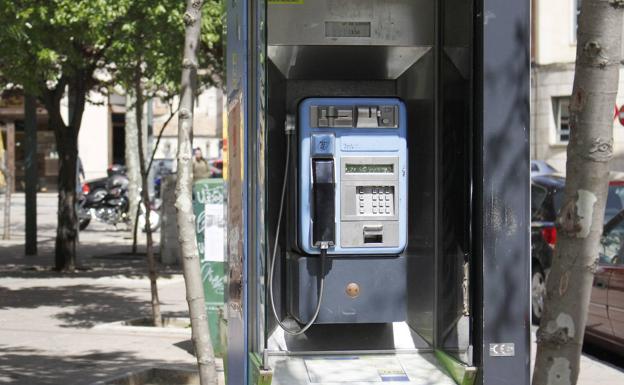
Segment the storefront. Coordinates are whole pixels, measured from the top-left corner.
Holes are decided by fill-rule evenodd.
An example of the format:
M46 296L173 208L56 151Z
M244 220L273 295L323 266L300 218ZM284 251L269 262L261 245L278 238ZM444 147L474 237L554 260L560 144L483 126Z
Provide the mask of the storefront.
M15 132L13 154L14 152L15 176L15 191L24 191L25 163L25 144L24 121L24 98L21 92L10 92L8 91L3 93L0 103L0 122L13 124ZM40 191L56 190L58 171L58 154L56 151L56 145L54 131L50 130L47 123L48 117L46 110L42 105L37 105L37 155L38 183ZM5 129L2 132L2 141L5 151L9 152L7 148L7 133Z

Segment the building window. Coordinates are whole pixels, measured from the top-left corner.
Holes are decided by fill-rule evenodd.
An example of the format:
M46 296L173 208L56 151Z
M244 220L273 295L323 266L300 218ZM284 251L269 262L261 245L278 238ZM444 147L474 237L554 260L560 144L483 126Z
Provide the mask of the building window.
M570 97L554 97L553 100L553 109L555 121L556 135L556 139L558 143L566 143L569 141L570 133L570 114L569 109L570 101Z

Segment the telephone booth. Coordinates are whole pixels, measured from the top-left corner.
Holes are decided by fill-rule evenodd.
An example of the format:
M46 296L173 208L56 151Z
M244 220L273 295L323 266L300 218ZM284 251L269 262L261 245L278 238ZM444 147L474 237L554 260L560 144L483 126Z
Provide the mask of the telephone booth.
M395 384L529 384L530 314L529 261L529 3L497 0L227 0L227 151L226 342L225 363L227 385Z

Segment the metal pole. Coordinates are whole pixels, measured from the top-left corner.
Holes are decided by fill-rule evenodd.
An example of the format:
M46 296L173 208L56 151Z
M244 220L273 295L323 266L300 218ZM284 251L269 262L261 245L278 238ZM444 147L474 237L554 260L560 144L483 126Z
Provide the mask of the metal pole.
M25 244L25 255L37 255L37 189L38 179L37 156L37 113L36 98L31 95L26 95L24 107L25 125L25 224L25 233L26 237Z

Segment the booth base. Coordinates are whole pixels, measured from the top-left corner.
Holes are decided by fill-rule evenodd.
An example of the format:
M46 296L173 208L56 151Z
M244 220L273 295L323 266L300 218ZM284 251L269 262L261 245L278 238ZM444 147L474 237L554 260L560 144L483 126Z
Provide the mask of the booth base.
M433 352L417 352L419 353L331 355L303 355L295 356L275 355L269 357L269 364L273 374L271 385L333 385L338 384L361 385L387 384L416 385L455 385L455 381L450 377Z
M269 351L294 353L301 352L325 352L337 352L341 354L347 352L391 352L399 351L406 352L432 350L429 344L405 322L397 322L385 324L350 324L316 325L305 333L305 335L294 336L286 334L281 328L276 328L269 338L268 343ZM285 319L284 323L293 329L298 326L290 319Z

